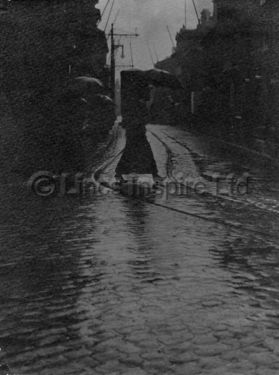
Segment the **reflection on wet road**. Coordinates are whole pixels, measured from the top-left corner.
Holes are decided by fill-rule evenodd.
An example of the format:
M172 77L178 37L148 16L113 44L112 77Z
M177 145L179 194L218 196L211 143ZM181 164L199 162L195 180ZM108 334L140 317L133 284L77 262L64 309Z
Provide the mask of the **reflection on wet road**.
M196 374L277 374L279 369L279 318L278 314L279 296L278 228L279 218L276 206L278 202L276 171L268 170L253 158L230 151L221 160L219 147L173 128L148 126L148 135L161 176L190 173L191 177L211 182L209 175L214 171L242 174L248 172L254 177L251 194L217 197L213 194L202 195L196 194L183 195L169 194L167 198L158 195L149 200L126 197L114 192L86 198L60 198L42 199L16 187L2 188L0 221L1 239L1 306L0 345L3 350L3 358L17 374L104 374L108 375L179 374L187 375ZM113 158L123 146L122 132L114 144L109 157ZM112 175L114 166L102 160L103 175Z

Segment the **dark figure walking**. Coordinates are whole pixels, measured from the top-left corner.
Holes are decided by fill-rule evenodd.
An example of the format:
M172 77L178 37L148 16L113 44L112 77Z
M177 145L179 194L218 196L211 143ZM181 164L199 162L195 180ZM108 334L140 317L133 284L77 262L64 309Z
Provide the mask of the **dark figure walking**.
M146 137L146 131L145 126L148 122L148 111L146 103L150 98L150 89L148 83L140 71L133 70L129 71L123 71L121 74L121 91L122 111L123 121L122 125L126 128L126 147L116 170L116 175L120 177L120 176L133 173L140 174L151 174L156 177L157 173L157 168L150 145Z

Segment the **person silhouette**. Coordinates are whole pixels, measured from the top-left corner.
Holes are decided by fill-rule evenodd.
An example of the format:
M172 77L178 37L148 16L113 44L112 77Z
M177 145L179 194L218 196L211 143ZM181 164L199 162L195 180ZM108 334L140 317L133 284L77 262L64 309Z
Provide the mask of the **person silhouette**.
M154 176L158 174L157 168L152 151L151 147L146 137L146 130L145 126L148 122L149 118L149 112L147 103L150 99L150 95L151 87L140 71L133 70L131 71L123 71L121 74L122 81L121 86L122 112L123 121L122 125L126 130L126 146L116 169L116 177L133 173L138 174L150 174Z

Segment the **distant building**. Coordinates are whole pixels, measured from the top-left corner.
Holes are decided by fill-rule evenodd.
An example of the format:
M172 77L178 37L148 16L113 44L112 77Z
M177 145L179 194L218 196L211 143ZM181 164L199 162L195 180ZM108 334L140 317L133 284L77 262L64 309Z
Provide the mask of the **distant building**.
M184 25L176 35L177 44L173 55L157 65L173 73L179 72L179 77L186 91L188 97L187 106L189 114L194 114L199 117L205 129L219 133L228 134L232 132L241 138L246 140L264 136L279 123L279 112L278 108L279 94L279 4L278 0L214 0L213 15L206 8L202 11L199 24L195 30L187 30Z
M206 9L202 11L200 21L196 29L189 30L182 26L176 37L177 45L172 56L159 63L158 66L178 75L185 89L187 100L186 107L190 118L193 113L196 125L205 130L223 136L232 135L245 143L253 143L255 139L267 139L271 142L275 140L279 143L279 39L279 0L214 0L213 15Z
M223 11L226 10L231 10L233 9L241 12L245 14L249 14L250 16L256 12L258 8L264 5L268 0L213 0L214 10L214 16L217 21L218 17L223 15Z
M210 128L215 127L217 132L232 133L244 141L252 143L255 138L275 138L275 132L272 133L272 128L276 128L279 120L278 102L279 98L279 17L279 3L275 0L214 0L214 12L215 26L203 39L202 43L204 56L207 63L205 83L199 112L203 119L210 124Z

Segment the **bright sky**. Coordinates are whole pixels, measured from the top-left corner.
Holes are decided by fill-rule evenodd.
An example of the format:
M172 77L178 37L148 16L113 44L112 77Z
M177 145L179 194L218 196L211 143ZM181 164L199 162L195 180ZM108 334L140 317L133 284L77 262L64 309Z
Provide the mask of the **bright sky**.
M167 29L168 26L174 40L176 34L185 22L185 0L115 0L114 7L106 31L109 31L111 22L113 22L119 10L118 16L115 22L115 26L116 32L137 32L141 35L137 38L132 40L132 47L135 66L143 69L152 67L152 63L148 49L148 43L152 51L155 61L157 60L155 56L156 52L160 60L171 54L172 46ZM124 53L126 57L122 60L120 50L117 56L117 64L131 64L130 44L128 39L123 39L119 42L116 38L116 42L125 44ZM187 0L187 28L195 28L197 21L193 5L191 0ZM199 13L204 8L212 9L212 0L195 0ZM110 8L113 0L110 0L110 3L99 26L103 30L107 21ZM103 10L108 0L99 0L98 7Z

